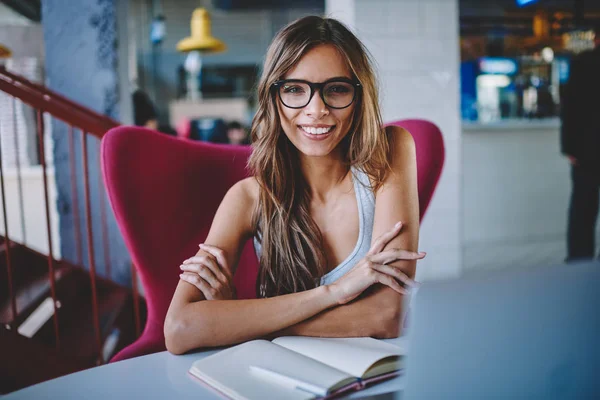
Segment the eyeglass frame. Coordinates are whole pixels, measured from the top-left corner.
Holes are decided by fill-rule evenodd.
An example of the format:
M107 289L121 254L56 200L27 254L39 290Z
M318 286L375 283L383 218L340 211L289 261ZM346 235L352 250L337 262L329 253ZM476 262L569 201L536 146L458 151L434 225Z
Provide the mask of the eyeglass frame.
M284 79L276 81L272 84L272 88L277 90L277 92L279 99L284 106L291 109L300 109L306 107L311 101L314 95L316 89L318 89L321 98L323 102L328 108L337 109L345 109L352 105L356 99L358 93L362 87L360 83L352 79L341 77L343 78L332 78L320 83L315 83L300 79ZM352 99L348 105L343 107L334 107L329 105L325 99L322 89L331 82L342 82L350 84L355 87ZM308 101L305 105L297 107L288 106L281 98L280 87L284 84L291 82L303 83L309 86L311 91Z

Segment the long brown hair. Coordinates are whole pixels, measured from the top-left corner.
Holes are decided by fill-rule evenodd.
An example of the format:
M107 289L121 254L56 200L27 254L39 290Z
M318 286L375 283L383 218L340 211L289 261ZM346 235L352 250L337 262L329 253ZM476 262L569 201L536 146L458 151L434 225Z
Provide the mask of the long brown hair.
M259 202L254 217L256 232L262 247L257 285L257 295L262 298L301 291L316 287L327 266L320 230L310 215L310 194L299 165L298 151L283 132L272 85L294 67L307 52L317 46L326 44L335 46L346 60L354 79L361 83L361 90L357 98L349 132L340 144L347 165L364 170L370 178L374 191L380 187L389 169L389 145L383 129L378 100L378 90L370 56L362 43L341 23L334 19L310 16L293 22L279 32L268 49L261 78L258 85L258 108L252 124L251 133L253 151L249 161L249 166L260 186Z

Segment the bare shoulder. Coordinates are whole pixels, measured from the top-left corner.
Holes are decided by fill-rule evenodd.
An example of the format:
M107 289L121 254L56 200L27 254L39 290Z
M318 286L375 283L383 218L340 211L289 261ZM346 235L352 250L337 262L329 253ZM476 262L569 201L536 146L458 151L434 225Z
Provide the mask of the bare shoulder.
M402 127L396 126L387 126L385 129L388 139L392 156L400 155L408 153L414 152L415 143L412 135L409 131Z
M209 238L213 240L213 233L215 238L220 238L234 233L240 237L244 237L252 233L253 229L253 212L258 203L259 193L258 189L259 185L255 178L251 177L236 182L228 191L222 201L216 214L210 231Z
M227 195L229 197L234 197L237 202L241 205L246 206L254 206L259 197L259 185L257 181L254 177L249 177L239 181L230 188Z
M394 172L399 172L406 171L407 167L415 163L416 161L416 156L415 143L412 134L404 128L397 126L387 126L385 129L388 139L390 147L390 163Z

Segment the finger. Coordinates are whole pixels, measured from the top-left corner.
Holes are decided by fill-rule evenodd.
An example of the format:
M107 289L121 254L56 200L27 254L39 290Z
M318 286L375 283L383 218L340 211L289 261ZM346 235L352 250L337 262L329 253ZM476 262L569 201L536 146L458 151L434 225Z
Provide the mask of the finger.
M199 264L208 263L215 264L216 266L217 261L211 254L207 253L208 254L201 254L203 253L196 255L184 260L182 264Z
M224 284L230 281L225 277L221 269L213 255L207 252L207 255L197 255L189 259L184 261L182 265L195 264L199 264L206 265L213 273L216 278Z
M398 222L392 229L378 237L374 242L371 247L367 255L371 255L376 254L382 251L389 242L398 235L403 225L402 222Z
M379 273L377 277L378 281L378 282L390 287L391 288L399 293L404 295L408 294L408 290L407 290L400 285L394 278L388 275L383 273Z
M211 286L202 278L198 274L187 272L185 272L179 275L180 279L192 285L202 292L204 296L207 300L212 300L211 290Z
M371 267L379 272L384 273L393 277L411 287L418 287L421 285L409 277L404 273L397 268L391 266L380 264L373 264Z
M390 249L381 252L370 257L371 261L381 264L387 264L399 260L417 260L422 259L426 256L426 252L414 252L405 250L397 249Z
M227 260L225 256L225 252L221 249L214 246L204 244L200 244L199 247L203 250L209 253L215 257L222 270L227 276L230 280L232 278L230 269Z
M383 250L388 243L395 237L398 235L403 226L402 222L398 222L388 231L378 237L372 245L369 254L375 254Z
M216 270L218 272L219 268L216 261L212 256L208 254L209 255L197 255L186 260L181 264L181 268L188 266L190 266L190 271L199 273L198 266L203 265L209 268L213 271Z
M203 264L182 264L180 267L181 270L185 272L192 273L196 274L203 278L212 288L218 289L222 284L209 267Z

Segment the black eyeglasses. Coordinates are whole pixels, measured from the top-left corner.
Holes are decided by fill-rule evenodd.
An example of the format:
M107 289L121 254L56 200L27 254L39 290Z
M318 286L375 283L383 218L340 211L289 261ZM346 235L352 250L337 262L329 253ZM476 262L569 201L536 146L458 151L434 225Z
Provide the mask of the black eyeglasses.
M335 109L343 109L349 107L353 102L361 86L360 83L344 78L334 78L321 83L315 83L303 80L295 79L288 79L276 81L272 86L277 92L282 103L288 108L297 109L307 106L310 102L317 88L321 98L326 106Z

